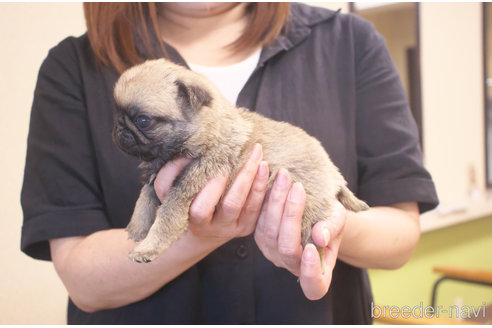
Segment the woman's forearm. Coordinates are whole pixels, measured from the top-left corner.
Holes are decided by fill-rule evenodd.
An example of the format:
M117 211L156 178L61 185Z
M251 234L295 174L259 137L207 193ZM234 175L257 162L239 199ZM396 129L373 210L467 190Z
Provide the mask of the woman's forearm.
M402 203L389 207L375 207L368 210L356 213L351 212L347 212L347 220L344 228L343 237L339 253L339 258L343 261L355 266L367 268L394 269L399 268L409 260L412 255L420 237L419 214L417 203L411 202L409 203Z
M154 262L143 264L133 263L128 257L128 253L136 244L127 238L127 233L122 229L112 229L94 233L86 237L72 237L50 240L53 261L57 271L75 304L84 311L90 312L119 307L144 299L152 294L203 258L222 243L217 240L201 239L188 231Z

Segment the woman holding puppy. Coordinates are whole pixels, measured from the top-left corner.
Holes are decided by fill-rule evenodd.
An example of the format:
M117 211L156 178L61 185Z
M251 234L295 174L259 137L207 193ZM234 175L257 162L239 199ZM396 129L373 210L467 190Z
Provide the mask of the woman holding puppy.
M272 3L201 3L127 4L84 4L88 33L78 38L68 38L52 49L41 68L33 106L22 200L25 215L22 249L34 258L51 259L69 293L68 324L161 324L170 323L235 324L347 324L370 323L371 292L365 268L398 268L409 259L419 239L419 212L433 208L438 203L431 178L422 165L417 135L400 81L382 39L370 24L355 16L298 4ZM137 264L128 260L127 254L135 246L125 231L140 189L137 166L139 161L118 151L111 139L114 82L125 69L144 60L163 56L208 76L232 102L272 118L299 126L320 140L347 181L350 189L372 207L367 212L351 213L338 204L333 216L315 225L312 236L317 246L324 247L327 269L323 274L315 245L300 246L300 228L305 196L303 185L293 184L288 172L281 169L271 190L267 193L268 163L262 161L261 145L256 146L229 190L225 190L226 176L212 178L191 204L189 230L152 264ZM153 186L162 201L175 178L190 160L180 157L162 167Z

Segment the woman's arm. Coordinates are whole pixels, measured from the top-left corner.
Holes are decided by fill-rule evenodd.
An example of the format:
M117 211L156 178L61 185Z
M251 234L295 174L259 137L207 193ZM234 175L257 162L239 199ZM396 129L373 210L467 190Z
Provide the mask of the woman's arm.
M53 263L73 302L83 311L90 312L119 307L144 299L186 270L220 245L216 241L200 239L188 231L154 262L147 264L141 264L133 263L128 257L128 252L137 245L128 238L127 232L123 229L113 229L96 232L86 237L71 237L50 240L50 245Z
M347 211L347 217L339 252L339 258L345 262L355 266L367 268L392 269L398 268L405 264L411 257L420 237L419 212L416 202L406 202L383 207L374 207L366 211L356 213Z
M122 229L112 229L97 232L85 237L70 237L50 240L50 244L53 263L72 300L80 309L89 312L119 307L144 299L178 276L218 247L233 238L247 235L253 232L262 206L268 179L268 166L262 161L262 148L257 146L221 202L219 200L225 189L227 177L223 176L212 179L196 197L190 208L190 225L188 231L155 261L147 264L132 263L128 258L128 253L137 244L128 239L127 233ZM155 185L158 196L162 199L176 176L188 161L182 159L168 164L159 173ZM208 208L204 209L204 200Z

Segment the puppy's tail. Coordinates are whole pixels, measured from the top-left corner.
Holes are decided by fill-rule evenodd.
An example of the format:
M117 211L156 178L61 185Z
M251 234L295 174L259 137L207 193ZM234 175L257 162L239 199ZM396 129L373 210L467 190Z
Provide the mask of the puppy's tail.
M369 209L369 207L364 201L360 200L344 185L345 186L342 186L337 196L337 197L340 202L345 208L354 212L364 211L365 210Z

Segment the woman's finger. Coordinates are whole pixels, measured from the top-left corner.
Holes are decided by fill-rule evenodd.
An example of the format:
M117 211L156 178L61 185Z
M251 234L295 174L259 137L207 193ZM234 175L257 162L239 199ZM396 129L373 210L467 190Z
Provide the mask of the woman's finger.
M268 205L265 213L261 216L262 222L261 221L262 236L264 239L265 246L273 250L277 251L278 236L285 203L290 189L292 180L287 170L282 168L278 172L271 190L268 201Z
M299 279L302 290L306 297L311 300L317 300L323 297L327 293L332 277L332 270L325 270L324 274L321 273L321 264L319 254L313 244L307 244L302 255L300 275Z
M214 213L216 207L219 202L221 197L224 192L227 183L228 177L227 175L221 175L208 181L204 188L197 194L190 207L189 213L190 215L190 223L198 227L209 224Z
M325 275L330 275L325 279L331 278L332 271L333 271L336 264L336 261L338 257L339 248L340 246L341 240L342 239L338 238L331 241L328 246L324 248Z
M256 225L257 219L259 217L265 197L269 176L269 170L268 165L265 161L260 162L258 170L250 191L238 220L238 225L243 231L242 235L247 235L253 231Z
M177 177L184 167L190 163L192 159L181 157L167 163L160 169L155 179L154 184L154 189L158 198L162 202L176 177Z
M334 240L341 237L345 224L347 214L345 209L341 203L335 202L332 209L330 217L316 223L312 230L312 237L315 244L320 247L325 247L329 245Z
M259 144L255 144L252 153L237 175L229 190L225 195L217 210L216 219L220 220L225 224L229 224L237 220L245 203L258 170L259 165L263 155L261 145Z
M312 300L320 299L326 294L331 283L332 277L332 273L336 263L339 248L341 240L341 236L344 226L346 218L346 209L339 203L335 203L330 217L325 220L318 222L313 228L312 233L312 237L317 246L324 248L324 257L325 269L323 274L321 271L321 262L315 246L311 244L307 245L304 250L301 263L301 274L300 278L301 286L306 297Z
M269 203L270 196L271 192L271 188L266 191L265 197L263 202L258 220L255 231L255 239L257 235L262 240L263 238L264 230L264 226L266 219L266 215Z
M287 268L292 272L298 275L302 252L301 239L302 220L303 216L306 195L301 183L295 183L290 190L285 205L281 222L280 224L278 242L278 251L281 258Z

